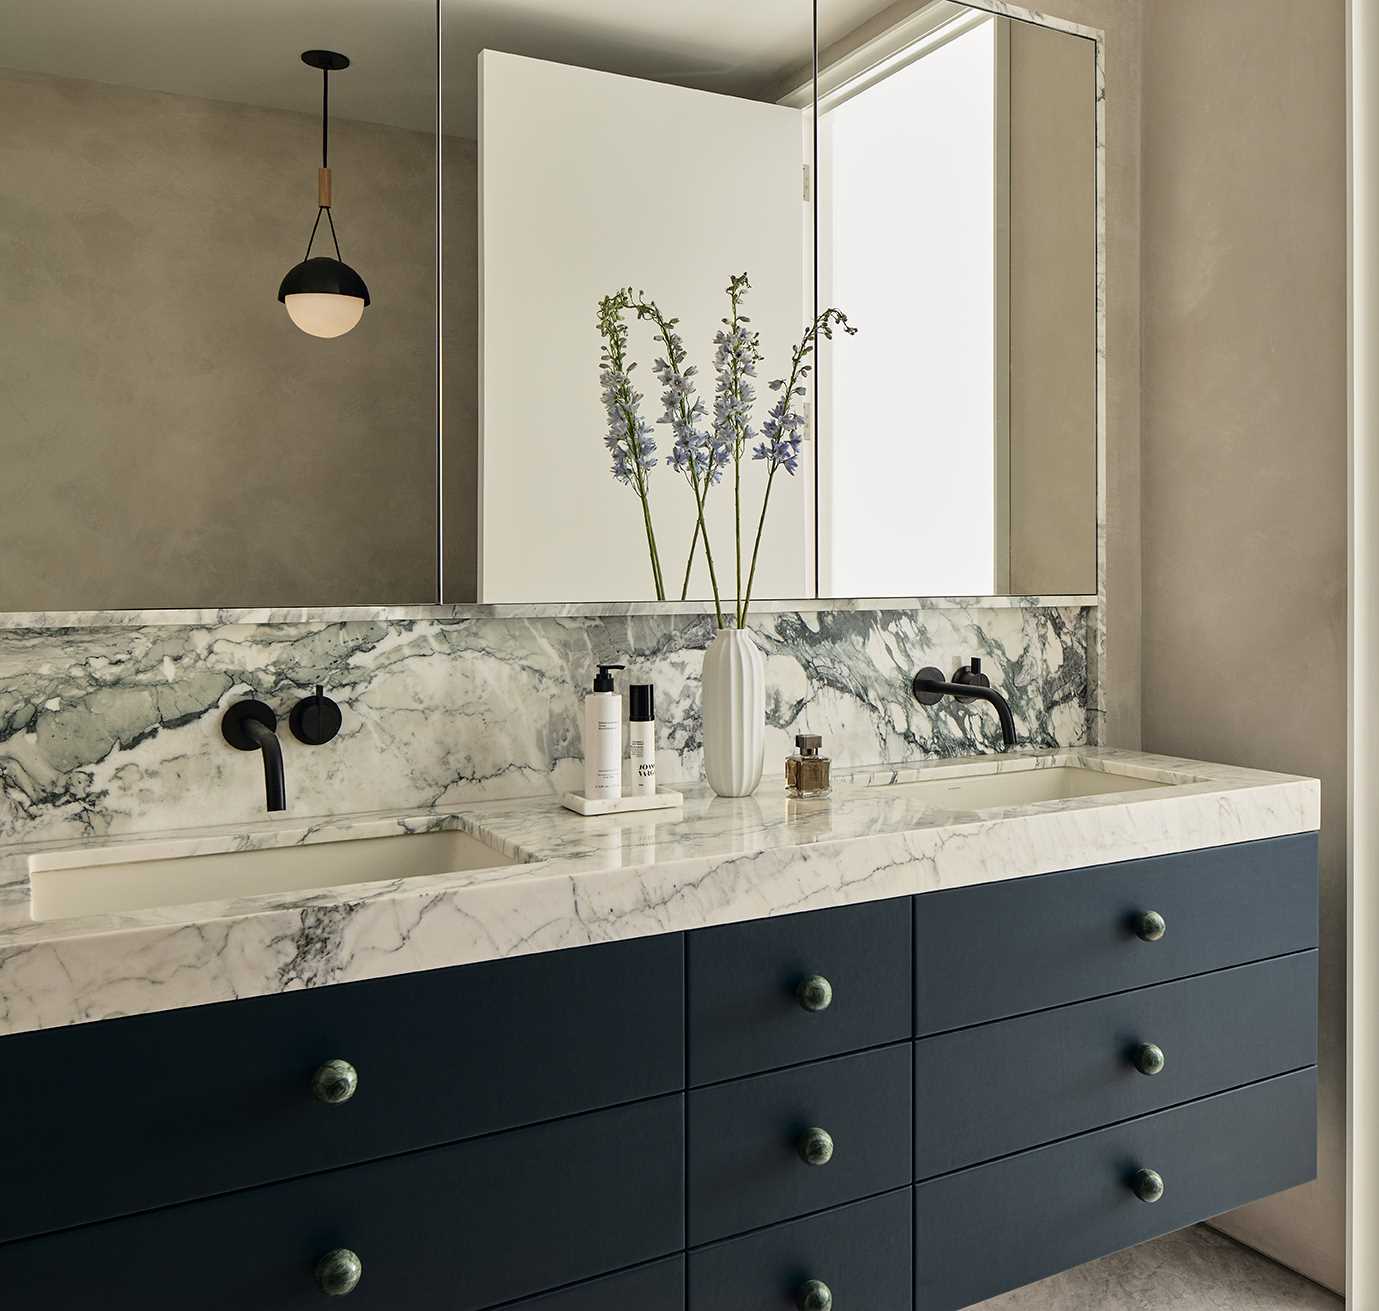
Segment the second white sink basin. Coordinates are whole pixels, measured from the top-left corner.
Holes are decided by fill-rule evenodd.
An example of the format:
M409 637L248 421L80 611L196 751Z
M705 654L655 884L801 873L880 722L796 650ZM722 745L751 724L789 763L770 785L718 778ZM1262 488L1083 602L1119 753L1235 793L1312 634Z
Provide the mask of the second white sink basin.
M972 810L1139 791L1174 785L1156 780L1065 765L1042 768L1013 769L1008 772L976 773L916 781L872 784L889 792L903 792L907 800L917 799L941 809Z
M90 863L45 868L43 861L30 861L30 913L33 921L144 909L261 894L306 891L401 878L507 867L518 862L460 829L431 832L330 841L255 850L189 855L166 854L152 859L127 859L117 847L90 853Z

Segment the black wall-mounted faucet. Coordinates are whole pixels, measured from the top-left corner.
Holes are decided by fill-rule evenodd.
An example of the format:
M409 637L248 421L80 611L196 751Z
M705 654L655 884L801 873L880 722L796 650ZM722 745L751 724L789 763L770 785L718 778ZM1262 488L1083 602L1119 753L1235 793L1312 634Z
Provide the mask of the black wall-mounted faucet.
M949 681L943 678L942 671L935 667L924 667L913 677L912 690L915 697L921 704L928 706L936 704L947 694L964 702L979 699L991 704L998 714L1005 749L1015 746L1016 740L1013 716L1008 702L1005 697L991 686L989 677L982 673L980 657L973 657L968 665L961 666Z
M266 806L269 813L286 810L285 780L281 745L276 733L277 717L271 708L258 700L248 699L233 704L226 709L221 721L222 734L230 745L241 751L262 751L265 778Z

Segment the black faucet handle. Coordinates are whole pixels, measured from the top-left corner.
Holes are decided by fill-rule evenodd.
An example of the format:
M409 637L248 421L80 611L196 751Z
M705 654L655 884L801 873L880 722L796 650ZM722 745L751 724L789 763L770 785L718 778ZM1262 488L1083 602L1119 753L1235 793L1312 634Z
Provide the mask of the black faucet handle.
M991 687L991 679L981 671L981 657L973 657L968 665L960 666L953 676L952 683L965 686ZM975 698L958 694L958 699L962 701L969 701Z
M342 715L339 705L332 699L324 695L323 685L316 683L314 694L300 699L293 707L289 716L289 725L294 736L303 743L309 745L321 745L330 741L339 733L342 723Z

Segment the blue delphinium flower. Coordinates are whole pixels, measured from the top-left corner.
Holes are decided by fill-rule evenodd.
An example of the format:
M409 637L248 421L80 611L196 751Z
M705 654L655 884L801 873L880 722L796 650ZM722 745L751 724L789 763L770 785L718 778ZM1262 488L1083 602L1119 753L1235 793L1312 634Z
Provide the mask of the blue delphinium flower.
M629 287L600 300L597 327L604 344L600 357L600 387L608 424L604 443L611 457L611 473L617 481L634 489L640 499L657 600L665 600L664 585L652 522L648 493L648 475L658 462L652 427L641 417L640 408L643 398L631 379L636 364L627 362L628 329L622 317L635 299Z

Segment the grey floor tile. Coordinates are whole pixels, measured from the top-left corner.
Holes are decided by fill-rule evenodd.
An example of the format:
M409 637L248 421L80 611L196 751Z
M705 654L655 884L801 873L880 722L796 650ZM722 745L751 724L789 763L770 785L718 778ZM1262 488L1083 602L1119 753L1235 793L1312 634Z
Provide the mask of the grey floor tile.
M1340 1311L1342 1299L1213 1230L1200 1225L1136 1247L982 1303L982 1311L1314 1311Z

